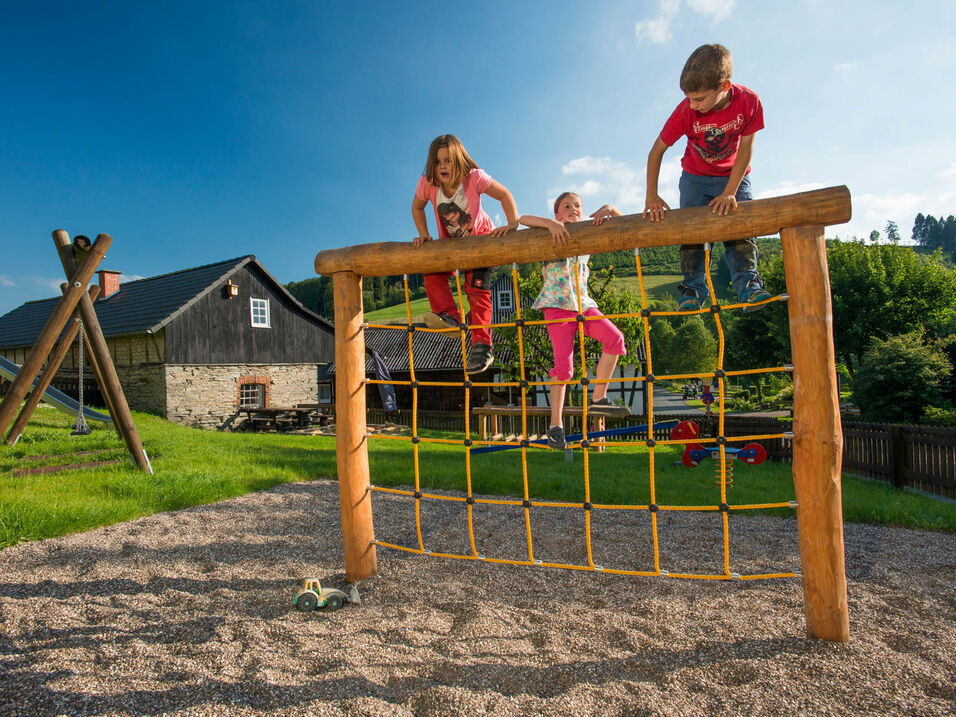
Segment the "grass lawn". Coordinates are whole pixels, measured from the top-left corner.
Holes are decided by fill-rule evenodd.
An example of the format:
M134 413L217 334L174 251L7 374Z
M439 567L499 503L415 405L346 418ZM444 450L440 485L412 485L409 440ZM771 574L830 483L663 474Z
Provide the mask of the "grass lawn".
M648 302L658 301L668 296L673 297L676 301L679 295L677 288L682 279L682 275L645 275L644 282ZM617 277L614 282L614 286L624 289L639 299L640 295L640 284L637 276L627 276L625 277Z
M16 447L0 446L0 548L26 540L54 537L156 513L229 498L282 483L336 476L334 437L214 432L182 427L147 414L133 414L156 474L148 476L136 469L116 434L96 425L91 437L70 437L71 417L41 406ZM887 484L843 476L844 517L847 521L895 524L910 527L956 532L956 504L893 488ZM588 454L592 503L643 504L649 503L648 448L628 445ZM719 487L713 484L713 466L705 463L693 469L674 465L680 454L678 447L655 448L656 502L660 505L713 505L719 502ZM576 502L584 500L583 455L578 449L571 463L565 462L563 453L543 449L528 451L530 497ZM789 465L768 462L758 466L736 465L734 484L727 495L730 504L789 501L795 497ZM512 450L471 456L472 484L474 493L523 496L521 451ZM421 487L465 490L465 448L460 445L419 443ZM412 485L414 480L411 443L374 438L369 445L372 483L384 486ZM15 477L12 471L68 461L64 458L30 459L98 448L110 451L101 455L72 457L72 462L125 458L122 465ZM424 437L449 437L442 434L423 432ZM771 512L793 515L788 508Z
M403 323L407 317L405 304L401 303L393 306L384 308L365 314L365 320L370 323L383 322L390 322L391 320L400 319ZM423 313L430 310L428 299L424 297L422 298L413 300L410 305L411 309L411 313L413 321L420 321Z

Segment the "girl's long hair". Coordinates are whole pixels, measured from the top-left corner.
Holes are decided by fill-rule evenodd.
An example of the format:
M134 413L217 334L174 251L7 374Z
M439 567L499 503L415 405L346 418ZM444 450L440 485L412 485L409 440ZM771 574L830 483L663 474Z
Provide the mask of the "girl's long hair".
M429 148L424 175L429 185L438 186L435 167L437 158L437 153L440 148L447 148L452 162L452 182L456 187L460 185L469 171L478 168L458 138L450 134L445 134L437 137L433 140Z

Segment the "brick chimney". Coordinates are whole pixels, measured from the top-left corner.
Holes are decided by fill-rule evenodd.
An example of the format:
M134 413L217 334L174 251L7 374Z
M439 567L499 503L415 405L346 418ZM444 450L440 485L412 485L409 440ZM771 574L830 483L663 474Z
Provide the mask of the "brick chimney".
M108 270L101 270L97 272L99 277L99 284L101 291L99 299L104 299L118 292L120 288L119 277L123 272Z

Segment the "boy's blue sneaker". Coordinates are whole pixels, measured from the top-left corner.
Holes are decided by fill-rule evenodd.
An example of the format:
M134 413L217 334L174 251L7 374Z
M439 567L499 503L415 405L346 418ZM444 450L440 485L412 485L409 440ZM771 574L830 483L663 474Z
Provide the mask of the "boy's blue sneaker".
M694 296L684 296L681 300L677 309L682 312L698 311L702 308L703 302Z
M756 287L744 296L741 300L750 305L746 306L744 311L752 312L760 310L764 308L767 304L759 303L771 298L773 296L762 287Z

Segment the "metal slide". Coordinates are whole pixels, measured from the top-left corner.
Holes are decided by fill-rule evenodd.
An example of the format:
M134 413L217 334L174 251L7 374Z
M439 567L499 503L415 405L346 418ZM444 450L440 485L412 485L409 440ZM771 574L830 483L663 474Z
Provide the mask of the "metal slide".
M52 387L47 387L42 400L65 413L76 415L79 408L79 402L62 392ZM20 366L0 356L0 377L13 381L20 370ZM107 423L113 423L111 416L95 411L88 407L84 406L84 417L88 420L92 420ZM33 385L37 384L35 378Z

